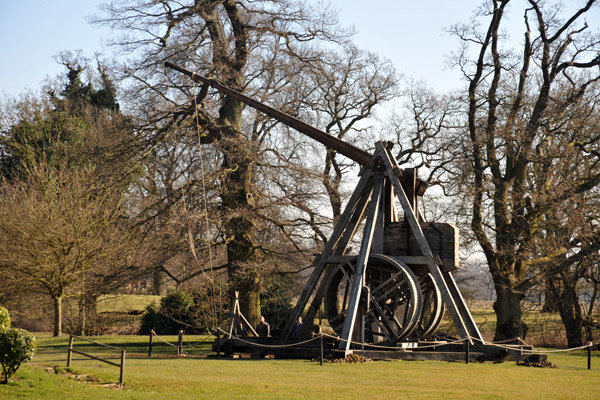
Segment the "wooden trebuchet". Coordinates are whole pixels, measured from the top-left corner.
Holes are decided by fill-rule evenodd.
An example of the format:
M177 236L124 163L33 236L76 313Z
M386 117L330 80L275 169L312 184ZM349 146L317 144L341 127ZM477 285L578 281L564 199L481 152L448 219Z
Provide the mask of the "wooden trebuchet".
M323 306L329 324L338 336L326 339L329 355L344 356L355 353L378 359L465 359L463 354L455 355L466 346L478 352L478 356L467 355L467 359L502 360L509 356L522 360L524 346L498 348L486 344L452 275L459 266L459 230L451 224L425 222L419 213L418 198L425 190L426 184L418 179L418 172L415 168L401 169L391 151L391 142L376 142L373 155L309 125L293 117L250 98L226 86L170 63L166 63L167 67L174 69L203 84L203 91L209 86L289 126L362 165L359 181L322 251L312 263L313 269L281 334L272 338L248 336L252 329L234 303L229 334L222 340L217 338L217 354L224 345L228 354L243 352L264 353L266 345L273 354L289 357L313 358L319 349L311 344L313 323L318 312ZM449 343L446 337L438 338L435 332L442 320L445 310L450 315L462 343ZM237 325L242 332L245 325L250 327L243 339L232 331ZM297 320L303 316L303 324L297 332ZM443 346L445 350L430 350L432 345ZM360 236L360 247L355 248ZM362 227L362 235L356 234Z

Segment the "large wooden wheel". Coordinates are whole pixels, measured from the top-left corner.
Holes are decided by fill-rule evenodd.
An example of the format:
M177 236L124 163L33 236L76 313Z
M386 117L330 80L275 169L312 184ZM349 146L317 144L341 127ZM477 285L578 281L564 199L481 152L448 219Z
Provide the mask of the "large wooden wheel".
M422 295L419 283L413 272L403 263L389 256L378 254L371 254L368 260L362 293L359 304L359 309L352 338L360 341L392 344L406 338L416 327L422 312ZM339 264L330 276L327 284L325 296L325 312L331 327L341 336L344 325L357 257L351 257L344 263Z
M440 324L443 318L445 307L440 290L435 283L430 273L419 277L419 282L423 298L423 307L416 327L411 335L412 338L419 339L425 338L433 334Z

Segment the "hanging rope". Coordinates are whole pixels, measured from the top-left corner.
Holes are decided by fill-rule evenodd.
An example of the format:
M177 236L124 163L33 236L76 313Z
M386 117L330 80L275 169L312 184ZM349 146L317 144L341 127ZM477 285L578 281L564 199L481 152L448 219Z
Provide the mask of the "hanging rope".
M194 237L189 220L186 218L188 233L188 238L192 255L201 269L202 273L210 283L211 287L211 292L210 296L212 299L210 309L214 323L218 323L218 319L217 303L214 298L216 290L215 289L214 269L211 245L210 240L206 240L208 247L209 266L211 273L210 277L202 266L197 256L195 249ZM206 192L205 173L201 145L201 133L200 124L198 119L197 108L198 108L195 82L192 79L192 90L194 95L195 119L198 141L201 176L203 203L204 201L204 213L207 235L210 227L208 216L208 209L207 205L208 201ZM173 130L177 135L177 128L174 110L175 105L172 104L171 114ZM185 198L184 199L184 209L188 209ZM222 295L219 284L219 300ZM167 88L167 93L170 89L170 84ZM165 66L165 75L167 75L167 70Z
M201 129L198 116L198 107L196 91L196 84L194 80L192 80L192 84L194 96L194 105L195 119L199 152L203 200L204 206L204 213L206 229L206 234L208 235L210 231L210 225L208 215L208 200L206 192L205 174L202 150L201 133ZM213 317L213 321L217 322L218 315L216 301L214 301L215 291L215 275L213 261L211 244L210 240L207 240L209 262L209 266L211 273L210 281L211 283L211 295L213 298L212 305ZM219 299L221 299L221 288L219 284ZM195 251L193 256L196 258Z

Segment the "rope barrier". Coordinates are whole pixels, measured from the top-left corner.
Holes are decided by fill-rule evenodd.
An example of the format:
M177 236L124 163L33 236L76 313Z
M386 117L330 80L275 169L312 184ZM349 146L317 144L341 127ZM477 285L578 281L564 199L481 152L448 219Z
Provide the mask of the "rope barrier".
M185 341L187 342L184 342L185 347L188 347L193 349L197 349L201 348L199 346L195 346L191 344L192 343ZM204 339L200 340L197 340L197 342L207 342L212 335L207 335Z
M484 345L506 350L515 350L520 351L524 354L541 354L580 351L591 347L596 344L591 343L577 347L565 349L544 350L528 349L522 348L527 343L510 345L505 343L514 339L496 342L491 342L483 341L478 338L469 336L465 338L425 345L419 345L406 349L417 350L445 347L446 346L464 343L468 340L482 343ZM258 343L246 340L236 335L231 335L220 327L215 329L227 336L233 338L243 343L259 347L276 349L279 348L287 348L298 347L311 342L318 340L322 337L344 342L349 342L354 345L385 350L398 350L399 346L387 346L355 341L342 338L328 334L322 333L309 339L294 343L287 344L271 345ZM171 346L179 347L165 340L158 335L154 334L157 338ZM195 348L199 348L187 342L186 347ZM207 341L211 335L207 335L202 341Z
M564 349L557 349L537 350L533 348L531 349L524 349L516 347L522 345L513 345L513 346L494 343L492 342L483 342L483 344L491 346L498 348L509 350L520 350L526 354L540 354L553 353L568 352L572 352L582 350L594 346L594 344L592 343L577 347Z
M256 343L248 341L247 341L235 335L230 335L234 338L244 343L254 345L259 347L272 348L285 348L296 347L319 339L319 336L316 336L307 340L295 343L284 345L269 345ZM219 331L229 336L229 333L225 331L220 328L218 328Z
M381 349L392 350L396 350L400 348L397 346L386 346L369 343L362 342L358 342L351 340L343 339L336 336L329 335L323 333L322 335L329 338L338 340L344 342L348 342L348 341L352 344L356 345L372 347ZM454 341L435 344L422 346L420 345L416 347L410 349L420 350L421 349L441 347L454 344L462 343L468 339L458 339Z
M507 350L519 350L526 354L539 354L565 352L570 352L582 350L595 345L592 343L578 347L566 349L546 350L525 349L520 345L508 345L501 342L492 342L482 341L477 338L469 336L469 337L452 341L427 345L418 345L410 350L418 350L432 348L438 348L451 345L463 343L469 340L480 342L485 345ZM330 335L325 333L320 333L323 337L344 342L349 342L354 345L363 346L367 346L371 348L390 350L398 350L399 346L386 346L343 339L337 336ZM300 342L286 345L270 345L254 343L243 339L235 335L230 335L235 339L247 344L251 344L259 347L274 348L283 348L294 347L308 343L317 340L319 336ZM218 327L219 331L229 336L229 333Z
M153 335L163 342L173 347L178 347L178 346L171 343L167 341L158 335L159 334L154 333Z

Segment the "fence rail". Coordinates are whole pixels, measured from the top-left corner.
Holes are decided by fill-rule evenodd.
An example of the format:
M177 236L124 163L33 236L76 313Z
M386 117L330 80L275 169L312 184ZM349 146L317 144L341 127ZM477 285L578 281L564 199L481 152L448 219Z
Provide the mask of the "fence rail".
M70 335L68 351L67 360L67 367L70 367L72 362L72 353L78 354L103 362L120 368L120 372L119 383L123 384L124 380L125 358L126 354L125 350L117 347L101 343L83 337L72 335ZM120 359L120 363L115 362L107 359L92 355L73 348L74 344L74 339L78 339L89 342L96 345L120 351L121 355Z

